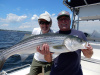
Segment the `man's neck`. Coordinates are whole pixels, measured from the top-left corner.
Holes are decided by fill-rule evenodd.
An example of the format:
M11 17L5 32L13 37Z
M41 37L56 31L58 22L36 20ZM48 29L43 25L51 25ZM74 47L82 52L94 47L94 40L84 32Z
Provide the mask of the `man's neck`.
M43 31L41 30L42 35L43 34L51 32L50 28L48 31Z
M71 32L71 28L70 30L64 31L59 30L59 33L62 34L70 34Z

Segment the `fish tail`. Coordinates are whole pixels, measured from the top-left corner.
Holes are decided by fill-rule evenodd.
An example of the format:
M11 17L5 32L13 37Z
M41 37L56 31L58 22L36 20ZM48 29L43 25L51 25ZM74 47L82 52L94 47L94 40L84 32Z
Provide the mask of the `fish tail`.
M0 71L1 71L5 62L5 58L4 58L3 54L0 53Z

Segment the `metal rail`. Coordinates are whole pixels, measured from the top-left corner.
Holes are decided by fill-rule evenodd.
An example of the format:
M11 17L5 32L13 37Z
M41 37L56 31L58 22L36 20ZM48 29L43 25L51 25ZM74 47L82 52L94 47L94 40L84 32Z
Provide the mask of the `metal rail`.
M92 58L87 58L83 56L81 56L81 60L93 63L98 64L100 64L100 60Z
M30 66L30 64L28 64L18 67L8 70L4 71L3 69L1 73L0 71L0 75L7 75L7 73L10 73L23 68Z

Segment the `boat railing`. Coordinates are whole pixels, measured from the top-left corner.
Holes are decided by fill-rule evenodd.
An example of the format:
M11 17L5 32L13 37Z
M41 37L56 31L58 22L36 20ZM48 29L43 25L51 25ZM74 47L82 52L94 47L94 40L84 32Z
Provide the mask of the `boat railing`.
M30 64L28 64L18 67L11 69L4 71L3 69L1 73L0 71L0 75L7 75L7 74L18 70L26 67L30 66Z
M81 56L81 60L93 63L98 64L100 64L100 60L92 58L87 58L83 56Z

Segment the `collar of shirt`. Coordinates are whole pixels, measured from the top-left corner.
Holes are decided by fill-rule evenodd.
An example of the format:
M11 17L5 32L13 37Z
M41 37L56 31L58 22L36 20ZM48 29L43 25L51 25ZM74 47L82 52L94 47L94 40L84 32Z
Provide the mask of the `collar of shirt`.
M51 29L50 29L48 33L51 33ZM43 34L41 30L40 33L41 34Z

